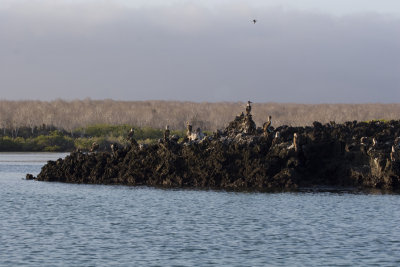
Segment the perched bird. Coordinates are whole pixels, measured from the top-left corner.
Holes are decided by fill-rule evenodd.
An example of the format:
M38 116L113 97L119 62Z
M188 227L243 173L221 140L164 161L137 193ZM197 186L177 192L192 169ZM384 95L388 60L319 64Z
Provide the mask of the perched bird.
M128 133L127 138L126 140L130 142L131 146L136 147L138 146L138 144L135 139L134 137L135 129L133 128L132 127Z
M189 141L202 140L205 136L201 130L200 128L197 128L195 132L193 134L193 131L189 137L188 136Z
M393 145L391 150L390 157L390 158L392 162L396 161L396 154L394 153L396 153L394 145Z
M267 121L268 122L264 123L263 128L264 134L268 134L270 131L271 133L271 131L270 127L272 122L272 118L273 117L269 116Z
M113 155L116 156L119 148L118 149L118 144L114 143L110 145L111 149Z
M186 135L187 133L187 138L191 139L190 138L190 137L192 134L192 124L191 126L189 122L187 122L187 131Z
M272 145L276 145L279 141L280 143L281 138L280 133L279 131L276 131L274 135L274 139L272 141ZM292 144L290 148L293 148L293 144Z
M293 145L296 152L298 151L298 138L297 133L294 133L293 140Z
M368 144L368 140L367 137L361 137L360 142L361 145L367 145Z
M253 24L254 24L258 21L256 19L253 19Z
M134 128L131 128L129 132L128 133L128 138L131 139L134 135Z
M164 133L164 141L167 141L169 138L170 133L169 126L170 125L166 125L166 127Z
M98 150L99 148L99 144L97 142L93 142L91 148L90 147L90 152L94 152Z
M250 115L251 111L251 103L253 102L249 101L247 103L246 110L246 114L249 115Z
M195 140L202 140L204 137L204 135L200 128L197 128L196 131L195 136L196 134Z
M375 147L378 145L378 142L376 138L374 137L372 141L372 146Z

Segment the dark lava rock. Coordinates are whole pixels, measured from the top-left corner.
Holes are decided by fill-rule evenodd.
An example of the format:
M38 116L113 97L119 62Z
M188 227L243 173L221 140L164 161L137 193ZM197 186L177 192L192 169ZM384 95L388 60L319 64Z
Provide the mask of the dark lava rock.
M400 161L399 148L400 121L382 122L347 122L343 124L331 123L325 125L314 121L313 126L301 127L280 126L270 132L265 132L257 128L250 114L241 114L230 123L227 128L201 140L178 142L176 138L165 139L154 145L132 145L125 148L121 147L111 152L84 153L74 152L65 158L47 162L36 179L40 181L53 181L74 183L140 185L169 187L209 188L231 190L255 190L259 191L294 190L298 188L314 186L372 188L400 190Z

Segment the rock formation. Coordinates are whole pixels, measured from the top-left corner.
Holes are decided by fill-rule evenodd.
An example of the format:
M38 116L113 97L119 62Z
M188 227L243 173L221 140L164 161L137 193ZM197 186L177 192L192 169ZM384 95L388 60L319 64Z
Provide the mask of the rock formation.
M211 136L195 139L190 137L193 128L188 123L188 135L183 142L178 142L178 138L166 138L157 144L147 145L137 145L123 148L114 145L111 153L107 152L88 153L74 152L65 158L47 162L36 179L40 181L53 181L73 183L140 185L170 187L206 188L234 190L255 190L259 191L294 190L305 187L322 186L332 186L362 188L376 188L390 190L400 190L400 167L399 152L400 121L347 122L343 124L331 123L325 125L314 121L313 126L301 127L280 126L275 129L270 126L257 128L249 111L235 118L224 130L218 131Z

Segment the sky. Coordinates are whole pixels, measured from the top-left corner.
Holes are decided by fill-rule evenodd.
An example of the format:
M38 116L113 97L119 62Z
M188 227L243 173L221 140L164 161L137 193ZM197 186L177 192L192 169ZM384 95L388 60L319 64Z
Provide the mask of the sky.
M201 0L171 1L159 0L0 0L0 99L14 100L95 99L108 99L132 101L151 100L170 100L204 102L235 101L316 103L400 103L400 0Z

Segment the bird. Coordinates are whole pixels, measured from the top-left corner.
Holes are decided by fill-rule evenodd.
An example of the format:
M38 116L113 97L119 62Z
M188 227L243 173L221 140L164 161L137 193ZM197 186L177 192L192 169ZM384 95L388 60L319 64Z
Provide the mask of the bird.
M192 124L191 126L188 120L187 122L187 138L190 139L190 137L192 134Z
M293 145L296 152L298 151L298 138L297 133L294 133L293 138Z
M129 132L128 133L128 138L132 138L134 135L134 128L131 128Z
M372 146L375 147L378 145L378 142L376 138L374 137L372 141L372 143L373 141Z
M253 24L254 24L258 21L256 19L253 19Z
M90 152L94 152L98 150L99 148L99 144L97 142L93 142L91 148L90 147Z
M390 158L392 162L396 161L396 154L394 145L393 144L390 154Z
M114 143L110 145L111 149L113 155L116 156L119 148L118 149L118 144L116 143Z
M170 125L166 125L166 127L164 133L164 141L167 141L169 138L170 133L169 126Z
M368 140L367 137L361 137L360 142L361 145L367 145Z
M263 128L264 134L269 134L267 133L271 132L270 126L272 122L272 118L270 114L266 123L264 123Z
M246 113L248 116L251 112L251 103L253 102L249 101L247 103L246 109Z

